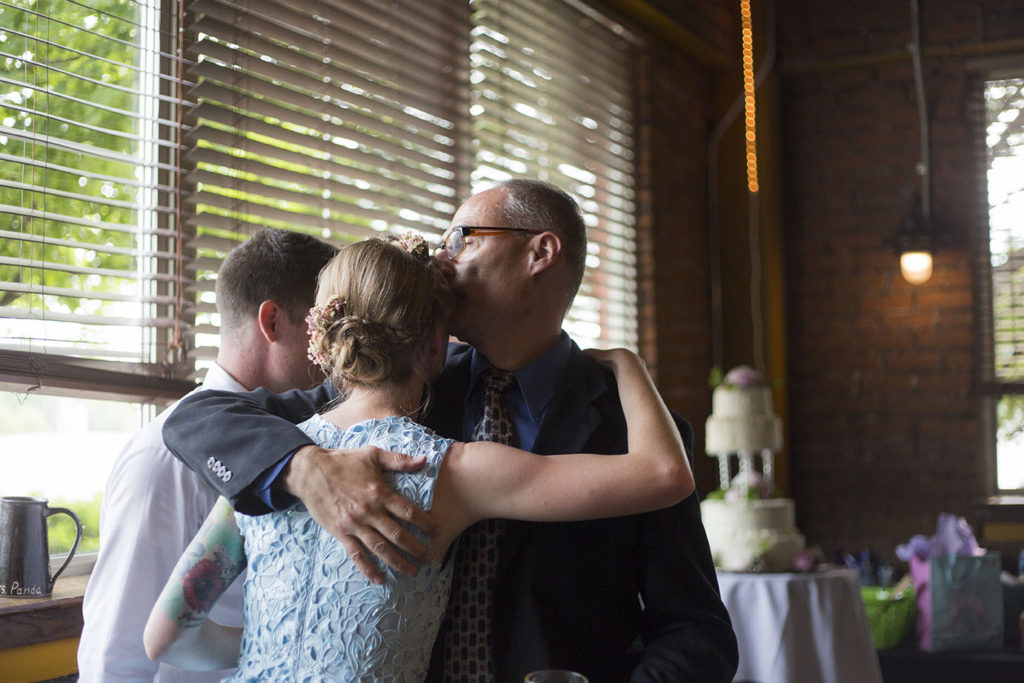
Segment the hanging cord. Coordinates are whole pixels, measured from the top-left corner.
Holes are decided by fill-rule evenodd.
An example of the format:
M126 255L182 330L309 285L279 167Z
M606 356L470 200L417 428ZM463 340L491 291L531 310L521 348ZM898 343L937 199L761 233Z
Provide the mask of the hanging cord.
M47 311L45 297L47 273L46 248L46 232L49 156L47 152L50 140L50 127L48 122L42 137L45 162L42 167L42 193L36 190L35 171L28 171L31 181L26 183L26 172L30 165L23 163L21 169L22 188L29 187L29 214L26 222L23 218L21 224L24 234L34 235L36 231L36 195L42 194L42 228L40 232L40 262L39 317L46 331ZM49 120L51 90L49 82L50 64L50 37L51 20L46 18L45 55L42 61L44 69L32 68L32 84L35 92L39 91L39 71L43 70L45 81L45 118ZM41 341L45 354L47 341L51 341L47 336L30 333L18 341L27 341L30 361L35 379L35 385L27 389L23 398L19 397L19 404L23 404L29 393L41 388L40 363L33 353L36 341ZM27 293L30 311L34 308L31 280L32 263L35 259L36 249L29 246ZM35 24L33 34L38 49L40 30L39 22L41 14L34 15ZM29 158L35 159L37 135L33 135L27 145L30 151ZM25 256L26 240L19 240L19 256ZM32 133L36 132L37 121L42 116L31 116ZM23 63L27 82L31 60L25 59ZM22 280L26 266L21 265L16 280ZM21 189L21 207L25 205L25 190ZM0 304L9 303L5 299ZM12 300L18 299L17 294Z
M921 181L921 213L926 223L930 217L930 169L929 130L920 54L920 17L918 0L911 0L912 30L912 42L906 46L912 57L918 110L921 152L921 158L916 169Z
M759 198L756 193L749 193L748 223L750 256L750 296L753 352L755 367L764 376L766 372L761 291L762 264L760 243Z
M182 188L182 142L183 96L183 72L184 60L183 56L184 34L184 0L178 0L177 5L178 10L176 44L176 102L175 161L176 171L175 194L175 308L173 335L168 347L169 364L172 368L185 361L185 342L182 335L181 322L184 306L184 272L182 210L183 193Z
M52 89L49 77L51 73L51 29L53 22L48 15L46 20L45 53L46 68L44 69L45 91L46 130L43 136L43 148L46 160L42 168L42 220L40 259L42 272L40 279L40 317L44 325L47 319L46 291L47 285L47 220L48 216L47 203L49 195L48 173L50 165L49 153L50 139L51 95ZM44 354L47 349L45 342L51 340L48 333L42 338ZM36 389L41 387L40 373L36 373ZM33 233L34 231L36 211L32 211ZM33 369L38 369L37 359L33 358ZM37 117L33 117L32 125L35 132ZM35 143L33 142L33 159L35 156ZM33 82L38 92L38 81ZM38 26L39 16L36 20L38 36ZM47 15L51 8L47 5ZM33 210L36 202L33 197Z

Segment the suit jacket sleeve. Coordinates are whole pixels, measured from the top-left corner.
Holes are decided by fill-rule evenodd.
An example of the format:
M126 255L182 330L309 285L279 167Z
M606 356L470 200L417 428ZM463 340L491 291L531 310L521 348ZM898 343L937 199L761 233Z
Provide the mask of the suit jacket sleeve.
M642 561L641 594L644 605L642 638L644 642L643 654L630 680L634 683L662 681L730 682L738 665L738 649L730 619L721 599L705 531L700 518L698 496L696 492L676 506L644 515L641 524L642 539L640 546L645 556ZM692 454L693 431L689 424L676 416L688 453Z
M326 381L317 389L274 394L262 388L246 393L211 390L199 392L184 398L168 418L163 427L162 437L170 451L204 479L209 486L230 500L238 511L248 514L261 514L271 511L253 491L253 485L263 473L303 446L313 443L312 439L294 425L311 417L317 409L337 395Z

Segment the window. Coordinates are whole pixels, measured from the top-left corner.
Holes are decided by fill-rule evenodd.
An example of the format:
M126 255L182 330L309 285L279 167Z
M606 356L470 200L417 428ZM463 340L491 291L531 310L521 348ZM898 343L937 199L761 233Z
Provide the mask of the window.
M207 0L192 6L189 80L195 83L188 96L195 99L186 181L195 185L189 208L199 250L211 250L210 268L237 239L268 225L308 231L328 239L343 240L387 230L413 229L440 235L462 198L495 182L516 176L539 177L569 190L582 205L590 226L589 271L565 326L583 345L608 344L636 347L635 207L632 105L632 38L625 30L575 2L418 0L385 4L347 2L326 3L314 14L255 0ZM212 311L211 273L200 273L198 286L208 298L199 313ZM214 348L198 340L199 352L211 356ZM196 322L215 330L210 317ZM451 76L468 73L468 81Z
M129 376L161 377L169 330L174 324L173 208L166 149L176 138L164 119L166 98L161 93L170 80L160 75L160 37L152 8L116 0L103 0L86 5L73 2L55 4L53 17L42 13L34 1L0 6L0 56L3 60L0 100L0 179L0 350L23 351L46 357L91 359L93 367ZM81 387L119 391L116 387L89 387L86 379Z
M188 390L216 355L218 328L212 282L221 259L235 244L267 225L302 231L339 243L386 231L416 230L439 236L462 199L494 181L519 175L544 178L570 191L582 203L590 231L589 270L566 326L581 344L637 345L635 238L636 207L633 102L635 36L578 0L323 0L313 9L286 0L195 0L182 9L172 0L0 0L0 381L5 415L0 416L0 467L20 469L19 478L0 478L0 494L43 493L62 449L46 448L60 422L76 425L74 457L92 464L99 483L82 481L81 500L103 487L102 455L84 451L88 430L109 456L112 423L123 439L159 409Z
M171 147L177 136L167 114L172 108L166 32L161 32L157 5L113 0L51 2L0 2L0 390L0 494L37 494L78 511L86 527L82 550L96 549L99 499L111 461L126 440L160 406L182 394L191 384L180 370L176 377L165 360L175 324L174 238ZM51 544L56 552L69 549L68 528L51 529Z
M473 3L472 41L470 47L471 116L474 151L472 182L474 191L496 181L523 175L547 180L575 195L588 222L588 269L564 327L583 346L612 345L636 348L638 339L635 246L636 210L632 70L635 39L622 27L576 3L482 0Z
M984 80L988 239L987 281L985 287L990 314L981 317L990 323L984 338L985 361L983 371L995 411L996 488L1000 491L1024 491L1024 223L1020 220L1024 213L1024 68L1018 74Z
M99 515L102 491L113 461L131 435L154 415L152 407L135 403L45 395L26 395L0 391L0 465L4 472L1 495L39 495L48 499L51 506L70 507L81 517L84 532L78 552L96 551L99 546ZM68 552L74 539L74 526L66 516L56 516L50 530L50 543L52 552Z
M195 341L200 358L212 359L216 352L213 276L220 259L239 240L267 226L303 231L337 243L387 231L417 230L439 234L447 226L465 184L459 127L465 119L464 86L452 76L462 72L468 17L465 3L457 0L412 0L384 3L336 2L319 4L316 13L262 0L206 0L189 6L194 16L189 28L188 98L193 101L185 156L188 223L197 251L197 287L201 295L196 324L208 333Z

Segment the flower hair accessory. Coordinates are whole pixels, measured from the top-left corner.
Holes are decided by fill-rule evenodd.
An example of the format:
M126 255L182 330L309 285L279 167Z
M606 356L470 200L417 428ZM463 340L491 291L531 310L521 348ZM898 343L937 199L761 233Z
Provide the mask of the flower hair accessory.
M425 239L420 235L411 231L406 233L398 239L398 243L404 250L417 257L421 258L425 257L429 258L430 252L429 247Z
M344 314L344 310L347 304L346 300L341 297L334 297L324 304L312 307L306 318L307 330L309 337L307 358L326 370L328 363L328 359L322 347L322 340L334 322Z

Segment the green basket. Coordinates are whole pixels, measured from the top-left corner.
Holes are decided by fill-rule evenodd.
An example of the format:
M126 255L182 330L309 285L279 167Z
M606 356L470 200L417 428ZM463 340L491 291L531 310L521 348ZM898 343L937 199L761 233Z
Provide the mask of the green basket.
M861 594L876 649L881 650L890 649L901 643L912 627L916 613L915 593L911 587L895 593L890 589L875 587L861 587Z

